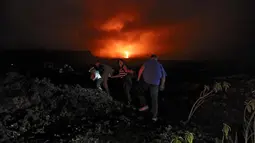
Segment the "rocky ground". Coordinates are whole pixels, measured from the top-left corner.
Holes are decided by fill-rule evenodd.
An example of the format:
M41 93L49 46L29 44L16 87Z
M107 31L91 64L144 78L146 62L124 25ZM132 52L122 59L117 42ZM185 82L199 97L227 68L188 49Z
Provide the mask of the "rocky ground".
M194 115L191 122L185 125L180 120L179 123L171 121L171 117L178 115L175 109L171 111L168 100L174 102L178 100L165 99L166 104L162 105L165 109L165 116L167 112L172 115L163 117L158 120L155 124L148 119L146 113L142 114L138 112L134 107L127 106L98 90L90 88L84 88L79 85L57 85L52 83L49 79L27 78L16 73L12 73L2 79L0 91L1 98L0 119L0 142L15 142L19 143L26 142L48 143L71 142L122 142L132 142L136 143L145 142L169 143L175 139L182 137L184 141L191 132L194 136L194 143L215 142L216 137L221 138L223 123L229 124L232 128L230 135L234 135L236 131L241 133L244 100L252 97L255 81L242 75L241 77L220 77L215 80L220 81L228 81L231 85L227 92L222 92L213 97L202 105ZM183 98L180 100L186 100L187 106L189 110L200 92L197 93L192 99L188 98ZM200 86L194 84L190 87L196 88ZM243 138L241 134L239 138Z

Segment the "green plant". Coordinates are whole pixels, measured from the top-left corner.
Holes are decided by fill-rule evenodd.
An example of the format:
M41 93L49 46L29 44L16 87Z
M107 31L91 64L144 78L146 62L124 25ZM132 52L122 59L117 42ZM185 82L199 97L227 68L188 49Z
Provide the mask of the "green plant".
M228 125L224 123L223 122L223 126L222 133L223 133L221 142L224 143L225 139L228 140L229 138L229 132L231 131L231 127Z
M188 143L193 143L194 138L194 134L190 132L186 132L185 135L185 141Z
M254 143L255 141L255 118L254 120L255 112L255 99L252 99L250 100L246 102L245 101L244 117L244 135L245 143L249 143L248 142L251 138L251 142Z
M231 127L225 123L223 123L223 130L222 128L223 135L223 139L225 139L225 137L228 141L229 132L231 131Z
M235 135L235 140L233 141L229 133L230 133L231 129L231 127L225 123L223 123L222 134L223 132L222 139L218 139L218 138L215 139L215 143L222 143L226 142L233 143L238 143L237 132Z
M171 139L171 143L183 143L184 141L184 139L180 136L174 136L172 140Z
M188 118L186 122L185 123L185 124L189 122L191 119L191 118L195 112L198 108L199 107L204 103L207 98L208 100L208 98L213 96L220 91L224 90L227 91L227 90L230 86L230 84L226 82L220 83L216 82L211 90L210 87L206 85L204 86L204 90L202 91L201 92L199 97L193 105L188 116Z
M185 137L184 138L180 136L173 136L172 141L171 139L171 143L193 143L194 139L194 134L190 132L187 131L185 134Z

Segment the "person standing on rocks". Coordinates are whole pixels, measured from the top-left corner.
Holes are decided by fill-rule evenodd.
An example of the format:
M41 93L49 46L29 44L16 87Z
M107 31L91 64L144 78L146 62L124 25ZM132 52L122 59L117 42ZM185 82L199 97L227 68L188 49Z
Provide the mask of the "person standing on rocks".
M157 121L158 109L158 94L159 90L163 91L165 86L165 80L167 75L163 67L158 61L158 59L156 55L152 55L150 59L143 64L140 69L138 74L137 81L140 81L141 75L143 75L143 80L142 85L143 91L145 91L149 90L152 102L151 100L151 102L152 108L151 106L151 111L153 115L152 119L153 121ZM140 102L143 107L138 110L140 111L144 111L150 108L147 106L146 100L144 96L140 96Z
M119 74L114 76L111 76L111 78L121 78L122 80L124 91L127 98L127 100L129 106L131 102L131 97L130 93L132 86L132 78L134 71L129 69L128 68L127 66L122 59L120 59L118 60L119 70Z
M101 64L98 60L95 65L95 69L99 71L102 76L103 82L103 86L106 91L108 95L110 95L110 91L108 85L108 79L112 74L114 70L113 69L113 68L108 65L104 64Z

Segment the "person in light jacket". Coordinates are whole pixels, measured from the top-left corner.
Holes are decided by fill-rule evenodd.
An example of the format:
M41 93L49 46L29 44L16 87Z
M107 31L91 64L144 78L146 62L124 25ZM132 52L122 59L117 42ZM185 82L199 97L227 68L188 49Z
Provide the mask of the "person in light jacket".
M113 69L113 68L105 64L101 64L98 60L95 65L95 69L99 71L100 73L100 75L102 75L103 82L103 86L106 91L108 95L110 95L110 91L108 85L108 79L112 74L114 70Z
M91 74L90 78L92 79L90 80L96 81L96 87L100 90L102 90L101 85L103 81L103 80L99 72L100 71L97 71L93 66L89 71Z

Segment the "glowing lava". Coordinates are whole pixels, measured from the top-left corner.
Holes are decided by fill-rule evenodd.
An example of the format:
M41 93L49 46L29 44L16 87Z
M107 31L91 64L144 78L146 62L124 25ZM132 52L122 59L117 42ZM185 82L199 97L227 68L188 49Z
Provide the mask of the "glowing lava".
M149 54L147 53L152 53L156 50L160 50L155 48L157 47L156 46L152 47L154 45L153 41L154 37L149 37L142 33L143 34L139 34L140 39L131 40L125 39L127 38L120 39L116 38L115 40L115 37L103 40L100 40L98 41L99 45L98 51L95 51L95 55L100 57L111 58L134 58L143 57L147 55ZM132 37L134 35L130 34L129 35L128 37Z
M128 60L129 56L129 52L127 51L123 52L125 53L125 58L127 58Z

